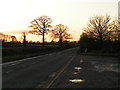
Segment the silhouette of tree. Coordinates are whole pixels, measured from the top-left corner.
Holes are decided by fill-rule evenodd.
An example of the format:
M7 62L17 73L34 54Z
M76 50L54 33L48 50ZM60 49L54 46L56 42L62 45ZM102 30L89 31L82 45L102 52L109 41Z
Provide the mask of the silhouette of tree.
M86 33L82 33L82 35L80 37L80 41L79 42L80 46L80 50L83 51L86 49L90 50L88 51L95 49L97 49L96 45L95 40L94 38L90 38Z
M60 45L61 46L62 46L62 42L68 40L66 39L71 39L72 38L71 34L68 34L68 27L64 25L60 24L59 24L55 26L54 25L54 30L52 30L52 32L51 36L54 38L58 38L59 40L58 41Z
M3 37L3 41L6 42L10 42L11 40L11 36L9 35L5 35L4 33Z
M15 36L11 36L12 42L17 42L17 38Z
M42 17L37 17L39 18L32 20L34 21L29 22L32 24L28 27L32 28L32 30L30 30L30 33L37 35L42 35L43 39L42 38L43 44L44 46L44 38L45 34L47 34L49 30L52 26L51 25L52 19L46 16L40 16Z
M90 18L88 25L87 23L87 28L84 28L84 33L82 33L82 35L80 37L80 42L79 40L80 46L81 51L82 51L86 48L87 48L89 52L89 50L93 51L97 51L97 50L101 52L120 52L120 32L118 24L119 22L116 18L116 20L111 19L110 16L96 16L92 18Z
M111 37L113 38L110 38L114 41L120 41L120 32L119 28L118 24L119 26L119 21L117 20L115 20L111 22L110 27L111 30L110 33L112 36Z
M23 44L25 47L27 42L26 39L26 34L27 33L23 32Z
M90 18L88 25L87 23L87 28L84 29L84 30L90 38L91 37L92 37L97 39L102 42L104 39L105 41L108 36L109 31L111 31L110 27L108 26L110 26L110 22L111 20L110 16L105 15L107 16L103 17L105 16L97 16Z

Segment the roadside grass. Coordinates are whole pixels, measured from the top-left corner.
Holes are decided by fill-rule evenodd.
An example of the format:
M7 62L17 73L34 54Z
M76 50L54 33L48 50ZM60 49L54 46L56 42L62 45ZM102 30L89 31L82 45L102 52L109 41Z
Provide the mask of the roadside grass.
M25 47L3 47L2 50L2 63L13 61L22 59L30 57L42 55L54 52L56 52L70 48L74 47L75 46L64 47L60 47L56 45L47 45L43 47L42 46L38 46L30 47L31 46Z
M21 54L15 54L10 56L6 56L2 57L2 63L7 62L18 60L26 58L28 58L41 55L47 54L52 52L53 51L49 52L51 51L47 52L41 52L37 53L39 52L35 53L31 53Z

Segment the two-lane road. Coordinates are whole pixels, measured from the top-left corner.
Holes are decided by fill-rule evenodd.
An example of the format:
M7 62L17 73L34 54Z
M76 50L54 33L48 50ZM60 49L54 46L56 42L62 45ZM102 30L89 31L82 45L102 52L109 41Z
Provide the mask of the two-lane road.
M51 53L49 54L39 56L26 59L24 59L16 61L6 63L2 65L2 88L35 88L36 86L41 84L41 85L47 81L51 75L52 75L59 70L69 62L69 60L75 56L78 49L79 48L71 48L73 49L68 49L63 51Z

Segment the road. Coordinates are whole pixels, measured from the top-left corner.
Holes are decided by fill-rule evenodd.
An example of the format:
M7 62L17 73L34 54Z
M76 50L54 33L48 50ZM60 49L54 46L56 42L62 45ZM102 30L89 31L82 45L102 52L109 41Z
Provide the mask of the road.
M28 58L16 61L5 63L2 66L2 88L114 88L119 87L119 83L118 82L120 78L120 68L118 65L120 59L118 57L98 56L82 55L77 53L77 51L80 49L77 47L75 48L73 48L61 51L48 54L30 58Z
M56 52L48 54L35 57L24 59L16 61L5 63L2 65L2 88L30 88L43 87L43 85L44 85L48 82L51 77L55 77L56 73L57 72L61 70L61 68L63 68L69 61L73 59L73 56L74 58L78 49L78 47L76 48L74 48L61 51L60 52Z
M120 69L119 65L120 61L120 58L116 57L106 56L102 56L96 55L98 56L92 55L85 55L77 54L74 59L75 60L72 60L68 67L64 70L57 80L52 84L50 88L120 88Z

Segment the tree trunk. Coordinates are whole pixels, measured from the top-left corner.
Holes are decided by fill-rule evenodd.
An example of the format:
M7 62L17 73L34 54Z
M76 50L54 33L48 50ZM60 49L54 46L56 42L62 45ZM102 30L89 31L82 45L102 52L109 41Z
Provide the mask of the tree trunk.
M23 45L26 46L26 36L24 32L23 41Z
M43 35L42 42L43 40L42 44L44 47L44 29L43 31Z
M60 37L59 44L61 48L62 46L62 39Z

